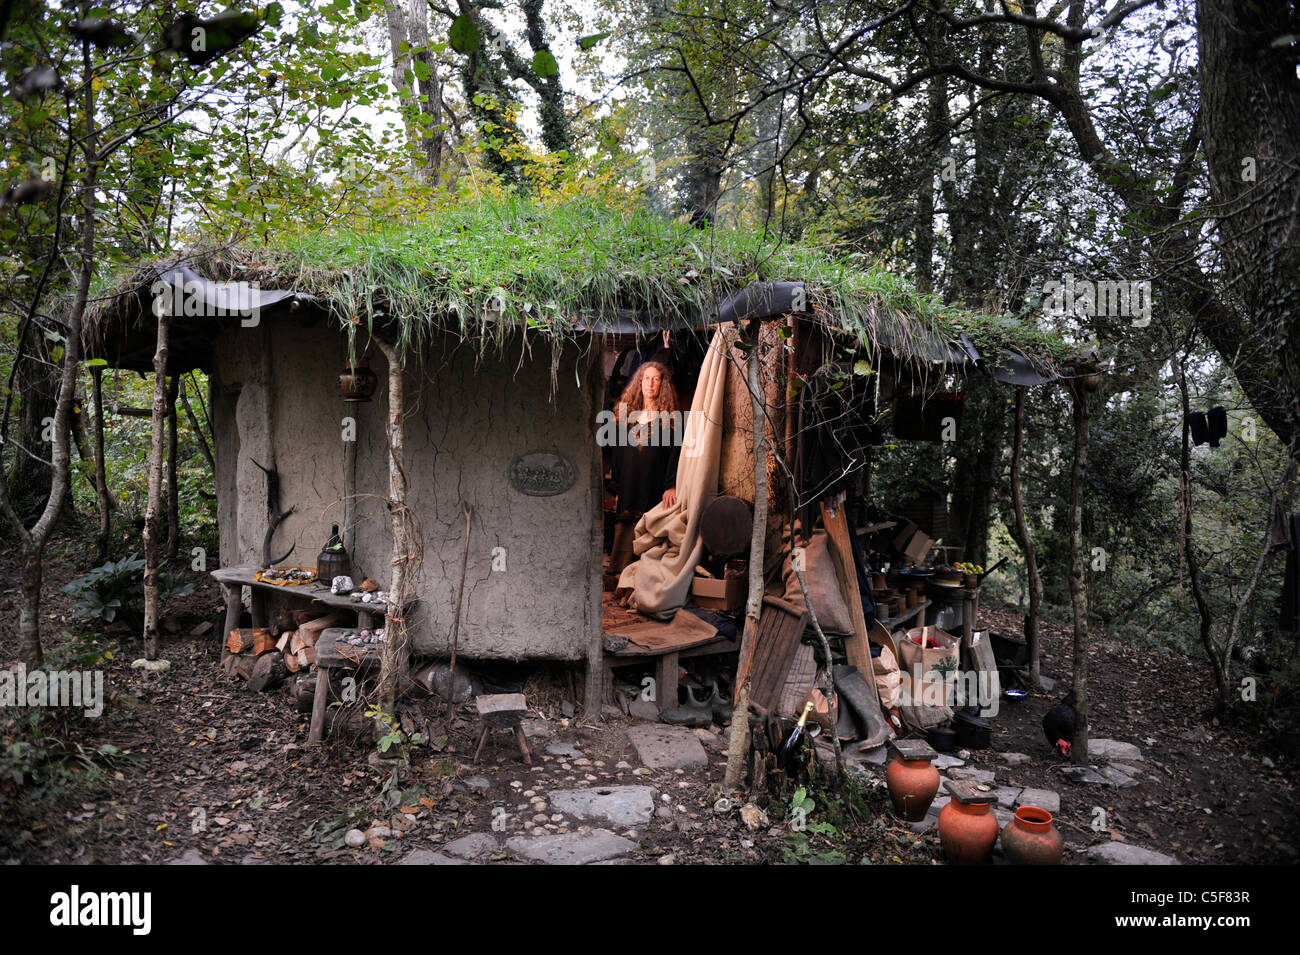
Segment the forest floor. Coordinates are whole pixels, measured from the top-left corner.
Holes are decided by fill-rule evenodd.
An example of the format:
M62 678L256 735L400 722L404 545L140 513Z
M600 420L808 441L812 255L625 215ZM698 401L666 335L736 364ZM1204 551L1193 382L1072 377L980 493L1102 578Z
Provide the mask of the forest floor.
M397 780L392 764L339 737L316 749L307 747L307 722L286 689L257 694L220 672L217 634L189 635L196 625L213 619L221 601L212 585L171 607L162 654L171 668L160 675L129 667L140 654L139 637L109 628L96 635L73 617L69 598L58 589L74 574L70 552L80 544L62 540L50 551L43 610L45 642L65 667L103 670L107 703L96 719L46 708L38 735L32 736L33 710L0 709L0 862L134 864L201 859L210 863L384 864L415 856L411 861L539 861L526 839L566 836L581 846L551 838L559 857L634 863L725 864L816 861L935 863L943 859L936 832L894 820L879 782L884 767L866 766L847 796L814 786L806 831L788 822L790 791L755 798L769 820L751 831L735 807L718 809L727 735L718 728L687 731L702 743L707 766L646 769L628 733L637 724L620 714L588 722L563 717L572 702L562 670L540 670L527 682L534 764L526 765L509 735L493 735L479 764L470 762L478 730L471 706L463 705L448 725L434 699L418 705L435 729L434 748L413 747L409 769ZM991 749L968 754L967 767L994 771L998 787L1031 787L1058 792L1066 863L1085 863L1087 848L1111 841L1153 849L1189 864L1295 863L1300 845L1296 760L1263 742L1263 718L1220 725L1205 712L1212 692L1201 662L1101 640L1091 658L1092 735L1139 746L1138 786L1120 790L1070 782L1061 773L1067 764L1046 745L1039 721L1061 695L1069 673L1071 633L1050 623L1044 629L1043 671L1063 688L1000 709ZM652 786L653 814L645 825L582 820L562 811L563 790ZM16 586L0 591L0 667L16 661ZM1000 630L1017 633L1017 617L995 609L983 616ZM0 558L0 581L18 580L12 554ZM344 835L352 828L368 833L364 844L350 849Z

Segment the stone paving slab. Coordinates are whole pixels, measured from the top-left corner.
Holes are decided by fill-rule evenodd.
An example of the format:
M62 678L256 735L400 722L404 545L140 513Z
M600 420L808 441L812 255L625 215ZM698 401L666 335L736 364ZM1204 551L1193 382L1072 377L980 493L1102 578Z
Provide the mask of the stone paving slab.
M549 793L552 810L580 819L605 822L619 826L636 826L649 824L655 810L655 789L649 786L594 786L583 789L554 790Z
M486 833L472 833L443 845L442 852L462 859L478 859L499 851L500 846L497 839L493 836Z
M1088 740L1088 754L1089 758L1110 762L1117 761L1139 762L1144 760L1141 749L1132 743L1102 738Z
M1020 793L1014 805L1021 806L1034 806L1045 810L1055 815L1060 812L1060 796L1057 792L1049 790L1032 788L1025 788Z
M397 863L401 865L466 865L471 864L463 859L458 859L432 850L424 849L415 849Z
M663 769L704 767L708 765L708 758L700 742L689 728L650 724L629 726L627 732L643 765L652 769Z
M554 865L579 865L605 862L621 858L637 848L637 844L607 830L591 830L544 836L515 836L506 841L506 850L525 860Z
M1174 857L1127 843L1114 841L1092 847L1087 850L1088 861L1100 864L1119 865L1180 865Z

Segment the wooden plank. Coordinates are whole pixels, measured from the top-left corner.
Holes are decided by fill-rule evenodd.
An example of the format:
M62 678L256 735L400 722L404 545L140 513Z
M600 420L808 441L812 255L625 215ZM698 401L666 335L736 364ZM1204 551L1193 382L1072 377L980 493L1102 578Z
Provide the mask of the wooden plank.
M834 565L842 594L847 604L854 630L853 634L845 638L845 647L848 664L857 668L862 673L872 673L868 632L857 585L846 515L842 506L829 507L823 502L821 506L824 527L827 531Z
M783 600L769 597L764 600L755 643L754 663L751 672L751 692L750 701L757 711L764 714L771 712L778 704L793 664L807 620L807 614L797 610Z

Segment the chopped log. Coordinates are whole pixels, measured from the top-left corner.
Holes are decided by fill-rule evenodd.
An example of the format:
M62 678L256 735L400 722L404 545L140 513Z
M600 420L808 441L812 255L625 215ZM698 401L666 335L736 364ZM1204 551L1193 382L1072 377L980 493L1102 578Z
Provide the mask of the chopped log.
M287 631L282 633L276 644L276 649L282 653L286 654L290 652L290 642L292 637L297 631Z
M249 654L242 654L240 655L232 655L229 659L233 660L233 674L243 680L247 680L251 677L257 658Z
M302 667L309 667L314 666L316 659L316 652L314 647L308 646L301 649L297 655L297 660Z
M313 645L298 631L293 631L290 636L289 649L290 653L296 654L305 647Z
M270 629L264 628L257 628L253 630L253 645L252 649L255 655L261 655L276 650L276 639Z
M250 690L261 692L272 689L282 684L288 678L288 670L283 657L278 651L272 651L257 657L248 681L248 686Z
M219 664L224 674L228 677L233 677L235 665L239 658L237 655L231 654L225 657Z
M233 654L239 654L252 649L254 644L254 630L246 629L234 629L230 631L225 646Z
M296 653L281 651L280 652L284 660L285 665L290 673L297 673L303 668Z
M310 715L312 711L318 676L314 671L310 673L300 673L294 686L298 713L304 715Z
M342 614L331 614L326 616L313 619L300 625L297 631L302 639L308 644L314 646L318 640L320 635L325 629L338 625L342 619Z
M308 610L293 610L292 615L295 626L300 626L322 616L326 615L324 611L307 609Z

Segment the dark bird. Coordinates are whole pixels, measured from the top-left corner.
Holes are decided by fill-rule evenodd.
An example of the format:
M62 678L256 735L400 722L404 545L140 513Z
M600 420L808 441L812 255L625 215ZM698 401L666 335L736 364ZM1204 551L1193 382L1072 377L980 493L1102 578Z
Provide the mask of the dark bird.
M181 54L191 65L201 66L231 50L260 29L264 21L257 13L226 10L209 19L202 19L193 13L182 13L165 29L163 49Z
M92 17L78 21L70 26L70 32L78 39L90 42L93 46L109 48L125 48L133 46L138 41L137 37L116 21L106 17Z
M33 177L23 182L14 184L8 187L0 198L0 206L6 207L37 203L45 199L53 189L52 183L38 177Z
M1046 738L1050 745L1066 757L1070 756L1071 743L1076 729L1077 715L1075 709L1076 696L1072 689L1061 702L1048 711L1043 720L1042 724Z
M63 82L54 69L47 66L34 68L23 74L15 86L14 95L20 101L28 99L63 87Z

